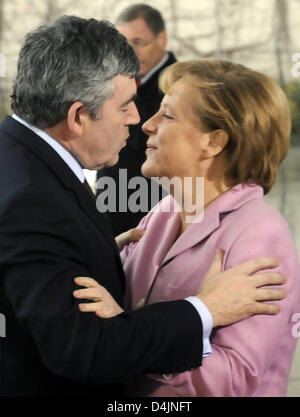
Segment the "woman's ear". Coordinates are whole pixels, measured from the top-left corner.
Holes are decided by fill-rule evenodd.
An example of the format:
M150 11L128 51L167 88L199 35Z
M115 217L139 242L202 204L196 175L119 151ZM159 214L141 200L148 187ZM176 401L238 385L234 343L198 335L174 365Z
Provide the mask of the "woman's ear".
M69 109L67 118L68 124L68 126L70 130L74 136L81 136L82 134L83 125L85 121L87 114L85 110L83 109L84 105L81 101L77 101L73 103Z
M227 144L229 139L229 137L228 133L221 129L220 129L209 132L209 138L206 149L206 156L209 157L214 157L218 155L223 151Z

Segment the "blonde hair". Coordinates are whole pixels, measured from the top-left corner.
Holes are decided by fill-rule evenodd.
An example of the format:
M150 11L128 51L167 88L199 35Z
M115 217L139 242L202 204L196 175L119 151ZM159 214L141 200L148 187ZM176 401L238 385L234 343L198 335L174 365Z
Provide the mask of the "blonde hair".
M195 94L191 99L192 108L200 123L201 128L207 131L221 129L228 133L229 139L224 151L226 156L226 170L225 175L233 185L240 183L245 183L250 180L263 187L265 194L269 191L275 182L280 164L287 154L289 149L291 125L290 112L287 99L283 91L278 84L264 74L252 70L238 64L223 60L217 60L203 59L176 63L166 68L160 78L160 88L166 94L173 84L182 78L192 85Z

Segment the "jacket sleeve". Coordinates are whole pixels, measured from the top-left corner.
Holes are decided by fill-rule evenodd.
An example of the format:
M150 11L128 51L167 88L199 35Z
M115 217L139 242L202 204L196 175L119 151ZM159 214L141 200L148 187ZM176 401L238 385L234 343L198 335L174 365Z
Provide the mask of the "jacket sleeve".
M280 266L274 270L278 270L286 276L287 282L281 287L286 289L287 295L285 299L273 303L279 303L281 310L276 316L257 315L229 326L214 330L211 337L212 349L212 354L204 359L201 368L175 375L168 380L152 376L153 380L144 381L148 395L153 396L159 395L172 396L249 396L253 395L267 372L272 372L272 368L284 374L288 373L287 369L291 366L296 340L292 333L293 322L291 317L299 310L300 300L300 276L296 250L291 235L285 223L264 218L248 225L225 253L223 268L225 270L253 258L264 256L271 256L280 260Z
M72 292L75 288L73 281L75 276L88 274L84 234L74 219L59 205L54 196L43 195L34 189L26 189L10 196L0 207L0 258L2 287L20 324L33 340L45 366L55 374L84 383L101 383L120 382L146 372L168 372L181 371L202 365L202 325L196 310L186 301L177 301L153 305L132 313L126 312L111 319L100 319L94 314L82 314L78 309L78 301L73 298Z

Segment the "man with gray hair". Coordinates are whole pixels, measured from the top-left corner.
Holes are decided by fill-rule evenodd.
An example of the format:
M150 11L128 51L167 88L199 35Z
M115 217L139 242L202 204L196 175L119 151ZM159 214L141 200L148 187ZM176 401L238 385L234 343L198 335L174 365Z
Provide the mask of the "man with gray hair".
M145 4L138 3L125 8L118 16L116 20L117 29L125 36L139 58L140 68L137 79L138 90L135 102L141 119L138 124L130 127L130 138L126 146L121 150L118 163L113 167L108 167L98 172L98 179L105 176L113 178L116 184L117 199L123 192L122 199L129 200L135 190L124 189L123 184L136 177L142 177L148 191L148 202L143 201L139 208L147 211L133 211L130 206L126 211L119 210L107 212L107 215L115 235L117 235L136 226L149 209L158 202L159 198L151 194L151 180L144 177L141 172L141 167L145 160L146 142L148 138L141 128L144 122L150 118L158 111L163 95L158 86L159 75L168 66L176 62L174 54L166 49L167 45L167 34L164 20L159 10ZM156 194L161 197L165 195L160 186ZM101 193L100 183L97 192ZM126 171L126 181L124 179ZM117 207L121 206L117 202Z
M72 293L75 288L74 278L78 276L91 276L108 289L119 304L123 304L125 279L116 243L103 215L97 212L94 198L84 186L85 180L82 168L97 169L115 164L120 150L126 143L129 125L139 123L139 117L134 101L136 90L135 76L139 69L138 59L124 37L108 22L64 15L51 25L42 26L28 34L19 55L18 70L13 89L12 99L13 117L7 116L0 128L0 312L5 319L6 333L0 340L1 396L65 396L92 395L104 397L121 394L121 383L140 374L180 372L201 365L203 349L212 326L224 325L256 313L274 314L279 311L275 305L256 303L258 297L278 296L278 290L255 288L260 285L250 275L261 268L268 268L277 265L275 260L267 258L250 262L209 279L197 295L189 299L160 303L131 312L127 311L111 319L101 319L95 315L82 314ZM284 282L279 274L268 273L261 275L264 284Z

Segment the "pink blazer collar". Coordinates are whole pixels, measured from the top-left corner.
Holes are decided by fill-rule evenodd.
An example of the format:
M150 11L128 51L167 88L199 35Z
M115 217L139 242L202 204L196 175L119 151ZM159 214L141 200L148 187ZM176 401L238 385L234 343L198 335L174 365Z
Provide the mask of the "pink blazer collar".
M253 183L248 183L244 185L240 184L234 187L222 195L206 208L201 222L197 223L196 219L187 230L174 243L169 250L167 249L171 241L173 242L179 227L180 219L180 215L178 212L164 213L165 221L165 226L167 233L164 234L161 243L161 250L156 252L162 256L157 260L161 266L179 254L189 249L202 241L217 229L219 228L221 219L223 215L232 212L251 200L263 197L263 188ZM164 205L169 204L168 199L170 199L171 207L174 207L173 197L167 196L162 203Z

